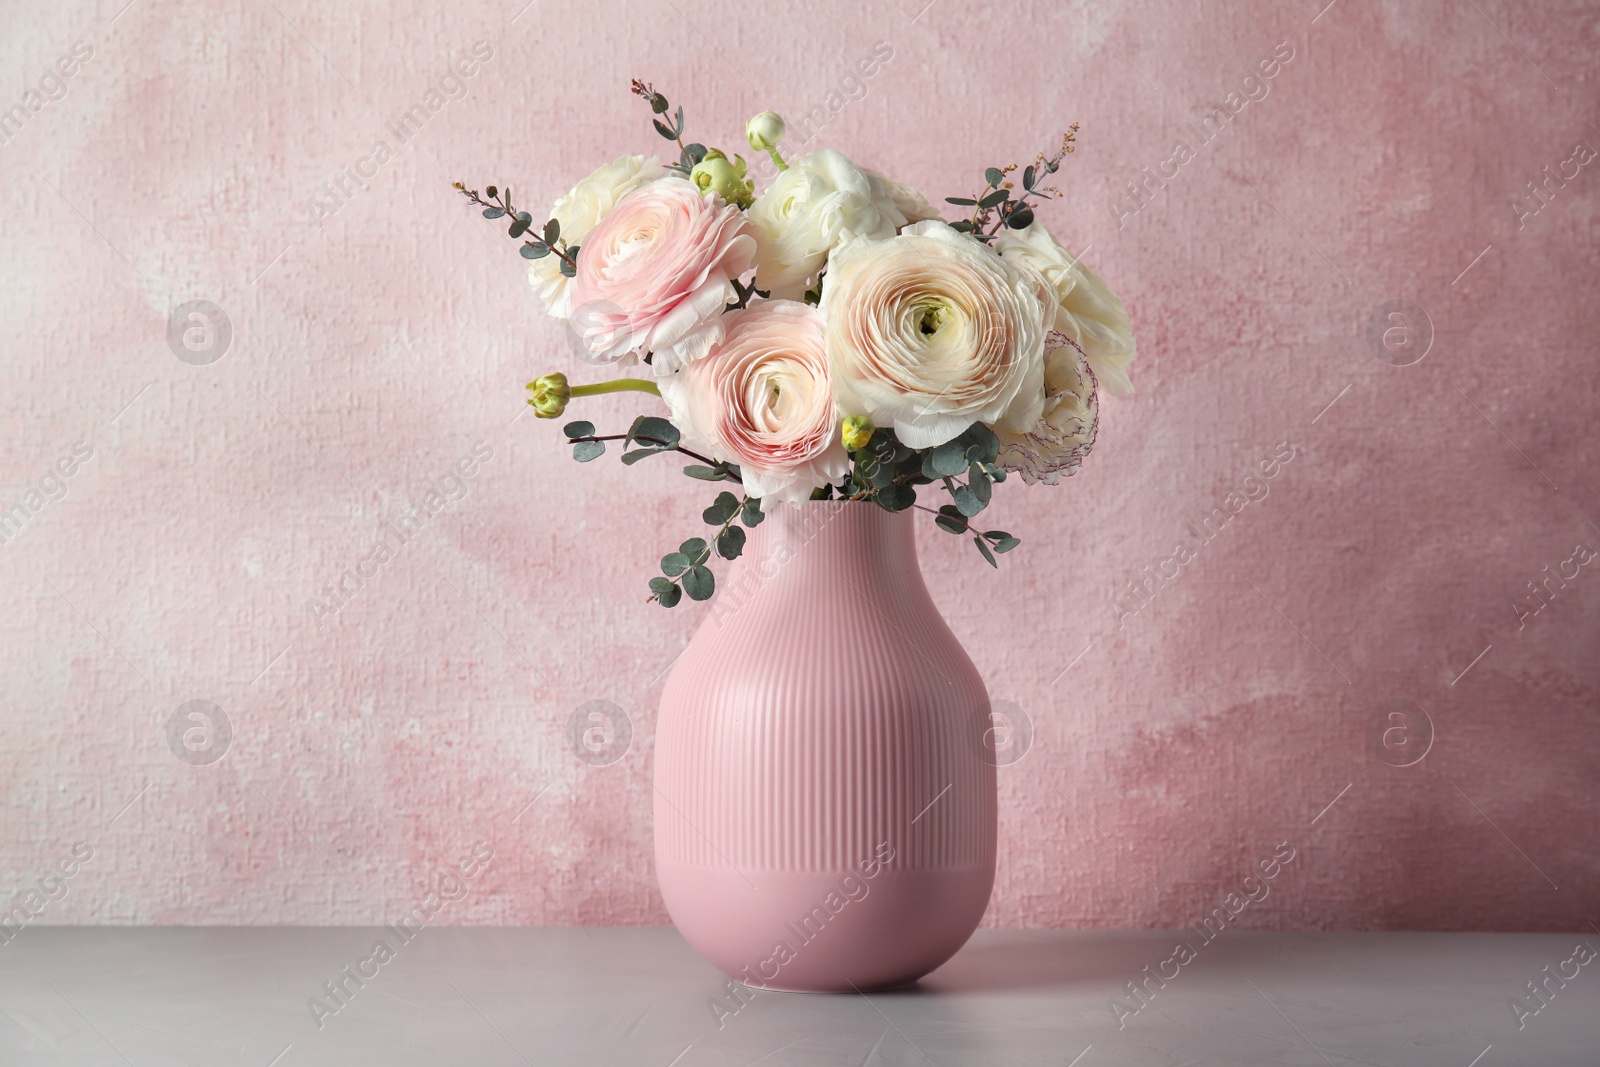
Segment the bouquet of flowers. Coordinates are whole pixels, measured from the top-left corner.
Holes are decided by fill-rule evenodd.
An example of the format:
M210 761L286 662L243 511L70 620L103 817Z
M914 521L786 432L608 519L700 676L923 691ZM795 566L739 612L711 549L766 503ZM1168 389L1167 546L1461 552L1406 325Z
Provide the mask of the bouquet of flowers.
M1025 166L989 167L977 192L945 199L967 217L946 222L920 192L825 148L786 162L780 154L786 124L771 110L751 118L745 132L752 150L769 155L775 173L759 196L743 156L684 141L685 115L650 85L635 80L631 90L650 104L655 131L678 147L675 163L629 154L601 167L558 200L543 223L513 205L510 188L454 186L489 219L507 219L544 310L572 330L583 363L647 368L646 374L577 385L556 371L527 383L536 416L556 419L578 397L628 390L656 395L668 413L640 415L624 433L600 434L588 420L564 425L575 459L589 463L619 441L623 464L677 452L690 479L731 483L703 513L713 531L665 555L650 598L667 607L713 595L712 554L734 560L767 506L818 498L870 502L891 512L919 508L946 532L967 536L990 564L1020 542L1009 533L973 525L1009 473L1053 485L1077 470L1096 439L1099 387L1116 396L1133 392L1126 370L1136 346L1122 302L1035 218L1035 204L1062 194L1047 183L1074 149L1078 125L1069 127L1056 151ZM936 508L917 500L923 486L938 496Z

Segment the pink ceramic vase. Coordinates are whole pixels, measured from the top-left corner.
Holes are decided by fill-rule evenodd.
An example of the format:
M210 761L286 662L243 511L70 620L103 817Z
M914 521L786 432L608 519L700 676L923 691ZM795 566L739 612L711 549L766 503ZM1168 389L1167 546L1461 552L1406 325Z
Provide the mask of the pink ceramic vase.
M815 502L773 506L719 584L719 594L665 685L657 726L654 807L657 874L667 908L684 938L722 971L751 986L796 991L866 991L908 984L942 964L966 942L986 910L994 876L997 806L995 765L985 746L991 711L982 678L933 605L918 567L912 513L891 514L869 503Z

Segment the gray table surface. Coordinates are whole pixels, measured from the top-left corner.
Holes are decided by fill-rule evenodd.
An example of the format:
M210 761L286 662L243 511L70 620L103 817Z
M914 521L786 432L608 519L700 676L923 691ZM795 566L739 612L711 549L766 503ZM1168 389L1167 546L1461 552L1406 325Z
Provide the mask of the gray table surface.
M28 928L0 948L0 1065L283 1067L383 1065L708 1067L712 1065L954 1065L1079 1067L1277 1064L1340 1067L1350 1064L1456 1067L1600 1064L1600 961L1569 963L1579 942L1600 948L1600 936L1579 934L1275 933L1224 932L1198 950L1138 1011L1125 986L1170 957L1180 935L1169 932L981 931L952 961L910 990L870 995L730 994L724 978L695 954L674 930L657 928L426 928L402 946L392 932L367 928ZM347 966L377 973L335 1000L324 990ZM1576 978L1546 981L1545 1001L1534 1001L1525 984L1576 967ZM392 959L364 964L380 937L392 946Z

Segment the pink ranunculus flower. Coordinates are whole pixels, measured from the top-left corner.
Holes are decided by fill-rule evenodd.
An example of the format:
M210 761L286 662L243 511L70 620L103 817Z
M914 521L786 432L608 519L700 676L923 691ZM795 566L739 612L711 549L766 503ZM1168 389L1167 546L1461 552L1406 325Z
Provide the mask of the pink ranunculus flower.
M715 196L706 196L686 179L665 176L623 197L582 242L570 294L573 326L590 353L600 361L615 361L633 351L653 352L652 365L657 376L670 374L704 355L723 335L722 311L735 297L733 280L753 268L756 243L741 212Z
M763 500L802 502L817 488L835 482L850 470L850 460L839 439L839 416L833 395L822 314L815 307L789 300L764 300L725 316L726 336L709 354L657 383L687 444L721 460L739 464L746 493Z
M614 161L603 165L582 180L570 191L555 202L549 215L559 223L561 239L572 245L581 245L601 219L623 198L641 186L662 177L664 172L656 157L625 155ZM570 278L561 271L564 262L554 254L530 261L528 277L550 315L564 322L569 319L571 311L569 296Z

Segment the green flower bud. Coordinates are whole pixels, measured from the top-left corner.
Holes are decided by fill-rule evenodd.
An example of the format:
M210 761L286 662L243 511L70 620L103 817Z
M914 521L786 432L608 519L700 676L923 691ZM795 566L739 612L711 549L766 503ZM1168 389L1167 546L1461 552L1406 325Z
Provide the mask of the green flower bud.
M703 193L715 192L728 202L746 208L754 201L754 183L746 178L747 165L740 155L731 161L719 150L710 148L700 163L693 168L689 177Z
M564 374L557 372L541 376L526 385L532 396L527 402L535 409L536 418L556 418L563 414L572 395L572 390Z
M853 452L865 448L870 441L875 431L875 426L871 419L865 416L848 416L843 420L841 430L841 441L846 450Z

